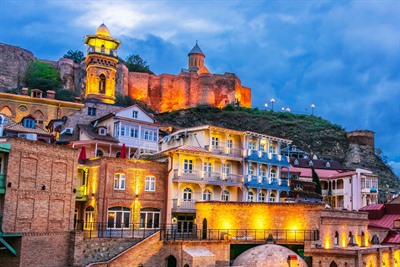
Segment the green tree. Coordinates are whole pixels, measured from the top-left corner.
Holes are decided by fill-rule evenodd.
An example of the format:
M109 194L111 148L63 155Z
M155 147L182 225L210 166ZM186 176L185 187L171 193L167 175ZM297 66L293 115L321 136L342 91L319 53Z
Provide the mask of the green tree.
M60 77L60 71L56 67L49 63L43 62L36 59L30 63L28 67L27 71L25 75L25 81L27 86L32 89L36 88L41 90L45 92L48 90L52 90L56 91L62 87L62 83Z
M65 58L72 59L74 62L79 64L80 63L84 60L85 60L85 56L83 52L78 50L72 51L74 50L70 50L62 57Z
M115 104L123 106L130 106L136 103L135 102L129 95L123 95L119 93L117 93L115 97L116 97Z
M147 73L154 74L150 69L150 67L145 60L143 60L139 55L135 55L131 54L133 55L128 56L125 61L125 65L126 65L129 71L134 72L142 72Z
M54 97L58 100L74 102L75 100L75 95L73 91L64 89L63 89L56 91L56 96Z
M322 190L321 183L319 177L314 168L313 166L312 168L312 181L316 183L316 185L315 192L321 195L322 195Z

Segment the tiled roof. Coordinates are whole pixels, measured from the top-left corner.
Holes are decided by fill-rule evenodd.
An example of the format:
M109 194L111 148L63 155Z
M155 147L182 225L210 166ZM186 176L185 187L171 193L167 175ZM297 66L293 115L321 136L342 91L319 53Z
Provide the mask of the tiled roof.
M36 122L35 124L35 128L30 128L24 127L22 121L20 122L16 122L13 120L8 116L1 114L7 119L8 123L3 126L5 131L7 132L24 133L33 133L42 136L52 136L54 135L50 133L36 125ZM29 115L28 116L33 119L33 117Z
M199 54L204 55L203 51L201 50L196 41L196 44L189 53L189 55L192 54Z
M394 221L399 220L400 220L400 214L385 214L381 219L377 220L370 220L369 226L372 227L385 228L389 229L393 228L394 225Z
M338 161L330 160L309 159L300 158L291 158L290 162L292 166L307 168L311 168L308 163L312 160L314 169L319 169L338 170L343 170L344 168ZM298 165L294 164L295 161L298 161ZM329 161L329 167L326 166Z
M95 128L90 125L81 124L77 124L78 128L85 132L88 136L94 140L99 140L111 142L118 143L120 142L115 138L110 136L104 135L106 136L97 134L94 130Z
M343 170L335 170L319 169L315 169L316 173L318 174L319 178L329 179L330 178L349 177L355 174L356 173L352 171L346 172L341 171ZM301 173L299 177L305 177L312 178L312 169L310 168L299 167L295 167L291 165L290 168L290 172L293 173Z
M369 205L364 207L359 210L361 211L365 211L380 210L384 207L384 204L371 204L373 205Z
M383 243L400 244L400 234L395 231L390 231L390 232L386 238L384 239L382 243Z

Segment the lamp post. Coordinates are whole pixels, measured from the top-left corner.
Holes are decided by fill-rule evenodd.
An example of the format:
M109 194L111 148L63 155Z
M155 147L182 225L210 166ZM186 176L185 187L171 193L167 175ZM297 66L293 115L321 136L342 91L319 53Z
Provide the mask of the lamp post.
M271 110L273 111L274 110L273 107L275 100L274 98L271 98L270 103L271 101Z
M313 104L311 104L312 112L312 117L314 114L315 105Z
M265 112L267 110L268 104L269 103L265 103L264 108L265 106Z

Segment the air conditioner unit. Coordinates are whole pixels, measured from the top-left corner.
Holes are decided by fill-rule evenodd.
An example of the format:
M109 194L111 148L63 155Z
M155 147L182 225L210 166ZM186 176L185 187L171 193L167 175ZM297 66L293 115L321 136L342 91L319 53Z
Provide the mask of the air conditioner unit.
M23 138L28 140L32 140L36 141L37 139L37 134L29 133L20 133L19 132L18 137Z
M66 134L71 135L73 134L74 130L72 127L68 127L66 128L60 132L60 135Z

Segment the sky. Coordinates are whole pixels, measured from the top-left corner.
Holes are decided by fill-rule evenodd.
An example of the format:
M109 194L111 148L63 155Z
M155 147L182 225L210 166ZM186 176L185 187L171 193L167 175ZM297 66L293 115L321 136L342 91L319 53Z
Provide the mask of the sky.
M86 51L83 41L86 34L93 34L102 22L109 28L111 36L120 40L119 57L124 58L132 54L137 54L147 61L154 73L179 74L182 68L187 68L187 55L197 41L206 56L205 63L210 72L221 74L228 72L237 74L243 85L252 88L252 105L264 110L266 102L271 109L270 99L275 99L274 110L290 108L291 112L308 114L312 113L311 104L315 105L314 114L341 126L347 131L362 129L375 131L375 147L381 149L395 172L400 176L400 0L317 1L305 0L261 1L243 0L185 1L181 0L169 1L140 1L28 0L1 0L0 5L0 42L18 46L33 52L36 57L49 60L57 60L70 50Z

